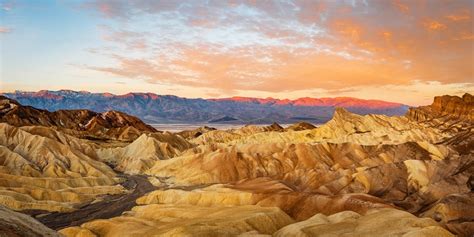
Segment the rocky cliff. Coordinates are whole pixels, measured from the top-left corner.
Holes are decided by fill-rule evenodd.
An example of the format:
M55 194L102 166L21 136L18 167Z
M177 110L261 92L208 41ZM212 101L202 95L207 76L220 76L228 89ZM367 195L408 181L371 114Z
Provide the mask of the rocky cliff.
M115 139L130 140L134 139L144 132L156 132L156 129L146 124L136 117L117 111L110 111L99 113L88 110L60 110L52 112L45 110L39 109L29 106L23 106L16 101L0 95L0 122L4 122L16 126L25 126L36 125L52 127L56 127L65 130L70 130L82 132L84 137L109 138Z
M410 108L407 113L407 117L417 121L422 121L431 120L436 118L445 120L450 119L466 120L472 122L474 121L474 96L466 92L462 97L445 95L435 97L433 103L428 106L424 106L416 108Z

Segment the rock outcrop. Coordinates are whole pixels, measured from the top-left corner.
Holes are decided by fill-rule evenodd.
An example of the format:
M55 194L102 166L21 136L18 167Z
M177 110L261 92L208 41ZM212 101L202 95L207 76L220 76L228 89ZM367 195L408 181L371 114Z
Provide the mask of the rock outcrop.
M122 216L106 220L98 220L86 223L78 227L65 228L59 232L66 236L175 236L233 236L249 234L254 234L269 235L275 232L282 227L294 222L294 220L279 209L275 207L260 207L247 205L232 207L200 207L184 205L176 205L154 204L134 207L132 211L126 213Z
M313 124L305 122L300 122L291 125L288 127L284 129L287 131L297 131L308 130L316 128Z
M12 211L0 205L0 236L9 237L60 237L61 235L50 229L45 226L33 218L27 215Z
M191 130L187 130L176 133L186 139L191 139L196 138L207 132L216 130L216 128L204 126L196 129Z
M377 209L371 211L365 215L361 215L357 213L349 211L342 212L328 216L322 214L318 214L305 221L299 222L286 226L272 235L277 237L290 236L306 237L315 236L321 237L338 236L381 236L428 237L432 236L445 237L455 236L440 226L433 220L429 218L419 218L403 211L392 209Z
M374 208L393 207L382 200L373 196L364 194L354 194L326 195L309 192L302 192L286 185L283 182L262 178L260 179L246 180L233 184L217 184L202 188L198 188L190 190L184 190L177 188L173 188L154 191L138 199L136 203L140 205L157 204L164 204L187 205L206 207L222 207L231 206L254 205L265 207L278 207L286 213L296 220L304 220L312 216L317 213L332 214L342 211L349 210L359 213L364 214L369 210Z
M439 200L420 216L429 217L444 225L449 230L462 236L468 236L474 234L474 194L472 191L466 193L458 194L454 194L448 195Z
M467 93L461 97L448 95L435 97L434 101L431 105L414 108L410 108L406 115L406 117L426 127L439 129L440 133L445 134L445 138L438 142L444 144L451 146L461 154L474 154L474 96Z
M119 181L114 171L105 164L83 153L80 149L88 149L86 145L80 146L77 138L62 136L56 138L65 140L61 141L29 132L36 130L30 127L25 130L0 122L0 170L0 204L15 210L36 209L52 211L68 211L74 209L73 205L94 200L98 196L106 194L116 194L124 191L122 187L116 185Z
M250 125L246 125L242 127L237 129L221 130L215 130L204 133L202 135L190 140L192 143L199 144L204 144L223 143L230 142L234 140L243 139L251 135L266 132L280 132L285 131L283 127L276 123L272 123L271 125L266 126Z
M124 147L98 149L97 152L99 159L115 167L116 170L130 174L142 174L149 169L159 161L172 158L178 155L183 151L193 147L193 145L185 140L181 137L170 133L156 133L152 134L144 134L142 135L130 144Z
M421 122L434 119L449 120L447 119L463 120L471 122L474 122L474 96L466 92L462 97L445 95L443 96L438 96L434 98L434 102L428 106L424 106L416 108L410 108L407 114L408 117L414 120Z
M73 133L89 139L106 139L133 140L139 136L142 132L156 132L156 129L144 123L137 118L118 111L110 111L102 113L98 113L88 110L60 110L52 112L45 110L38 109L28 106L23 106L14 100L9 99L0 95L0 122L4 122L14 126L29 126L34 125L38 126L56 127L62 129L65 133L69 130L78 131L83 133Z
M275 143L251 145L218 146L201 146L172 159L159 162L146 173L161 177L171 177L169 181L178 185L189 185L237 182L241 180L267 177L273 180L281 181L299 191L330 195L353 193L365 193L378 197L412 212L416 212L426 206L448 194L467 192L471 189L467 185L471 173L470 165L473 161L474 157L461 157L454 151L442 145L437 146L421 142L392 145L363 146L355 144L293 144Z
M344 143L349 142L364 145L391 144L398 144L409 142L426 141L430 143L436 143L453 135L453 133L447 133L445 134L436 127L428 127L417 122L411 121L406 117L390 117L383 115L367 115L363 116L351 113L342 108L337 108L333 118L325 124L317 128L308 130L279 132L265 130L266 127L250 126L239 129L233 129L225 131L218 130L209 132L190 141L197 144L210 144L215 143L238 144L284 143L321 143L325 142L336 143Z

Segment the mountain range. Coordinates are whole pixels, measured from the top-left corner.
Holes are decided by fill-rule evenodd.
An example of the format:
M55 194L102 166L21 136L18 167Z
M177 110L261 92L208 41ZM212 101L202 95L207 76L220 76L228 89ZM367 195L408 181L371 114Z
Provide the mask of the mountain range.
M351 112L363 115L368 114L402 115L406 113L409 107L403 104L376 100L366 100L348 97L326 98L303 98L292 100L286 99L237 97L214 99L195 99L185 98L169 95L159 95L152 93L130 93L122 95L117 95L109 93L94 93L83 91L60 90L56 91L43 90L36 92L16 91L12 93L3 93L4 96L14 99L22 104L52 111L68 109L86 109L99 112L114 110L130 114L150 123L228 123L241 124L252 123L257 124L277 122L282 123L293 123L299 121L307 121L315 123L322 123L327 121L332 117L335 107L342 107Z

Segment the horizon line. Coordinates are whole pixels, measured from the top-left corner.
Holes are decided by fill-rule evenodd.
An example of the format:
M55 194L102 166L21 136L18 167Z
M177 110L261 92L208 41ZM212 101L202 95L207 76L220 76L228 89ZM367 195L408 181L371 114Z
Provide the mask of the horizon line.
M412 105L406 104L399 102L385 100L375 99L364 99L356 97L343 96L329 97L308 97L310 96L299 97L295 99L284 98L266 97L253 97L241 96L219 97L189 97L179 96L172 94L158 94L154 92L143 92L133 91L122 94L117 94L105 91L106 92L94 92L83 90L78 90L64 89L54 90L43 89L35 91L26 90L2 91L0 89L0 94L28 93L51 92L58 92L65 91L85 93L94 94L109 94L116 97L129 95L130 94L151 94L159 96L172 96L180 98L189 99L217 100L221 100L239 98L251 99L264 100L269 99L281 101L287 100L292 102L303 99L355 99L363 101L369 101L390 103L412 107L418 107Z

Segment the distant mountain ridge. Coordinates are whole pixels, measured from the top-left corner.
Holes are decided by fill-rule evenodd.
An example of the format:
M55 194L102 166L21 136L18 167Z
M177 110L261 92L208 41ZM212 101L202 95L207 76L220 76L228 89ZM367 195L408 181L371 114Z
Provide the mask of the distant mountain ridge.
M284 106L282 105L305 106L318 106L322 107L326 106L343 107L361 107L375 109L392 108L397 107L403 104L398 103L376 100L365 100L356 98L348 97L322 98L315 98L305 97L293 100L284 99L264 98L266 99L247 97L230 97L232 98L210 99L208 100L219 102L224 102L222 101L230 102L251 103L264 104L277 105Z
M224 121L230 123L291 123L296 122L301 118L317 123L327 122L332 116L336 107L342 107L354 113L365 114L369 113L391 115L402 115L407 112L408 106L403 104L376 100L366 100L348 97L328 98L302 98L294 100L285 99L237 97L217 99L191 99L168 95L159 95L152 93L130 93L122 95L117 95L109 93L93 93L84 91L61 90L57 91L42 90L37 92L16 91L12 93L3 93L3 95L16 100L22 104L52 111L64 109L87 109L99 112L115 110L136 116L150 123L171 123L175 122L200 123L218 120L227 116L236 120Z

